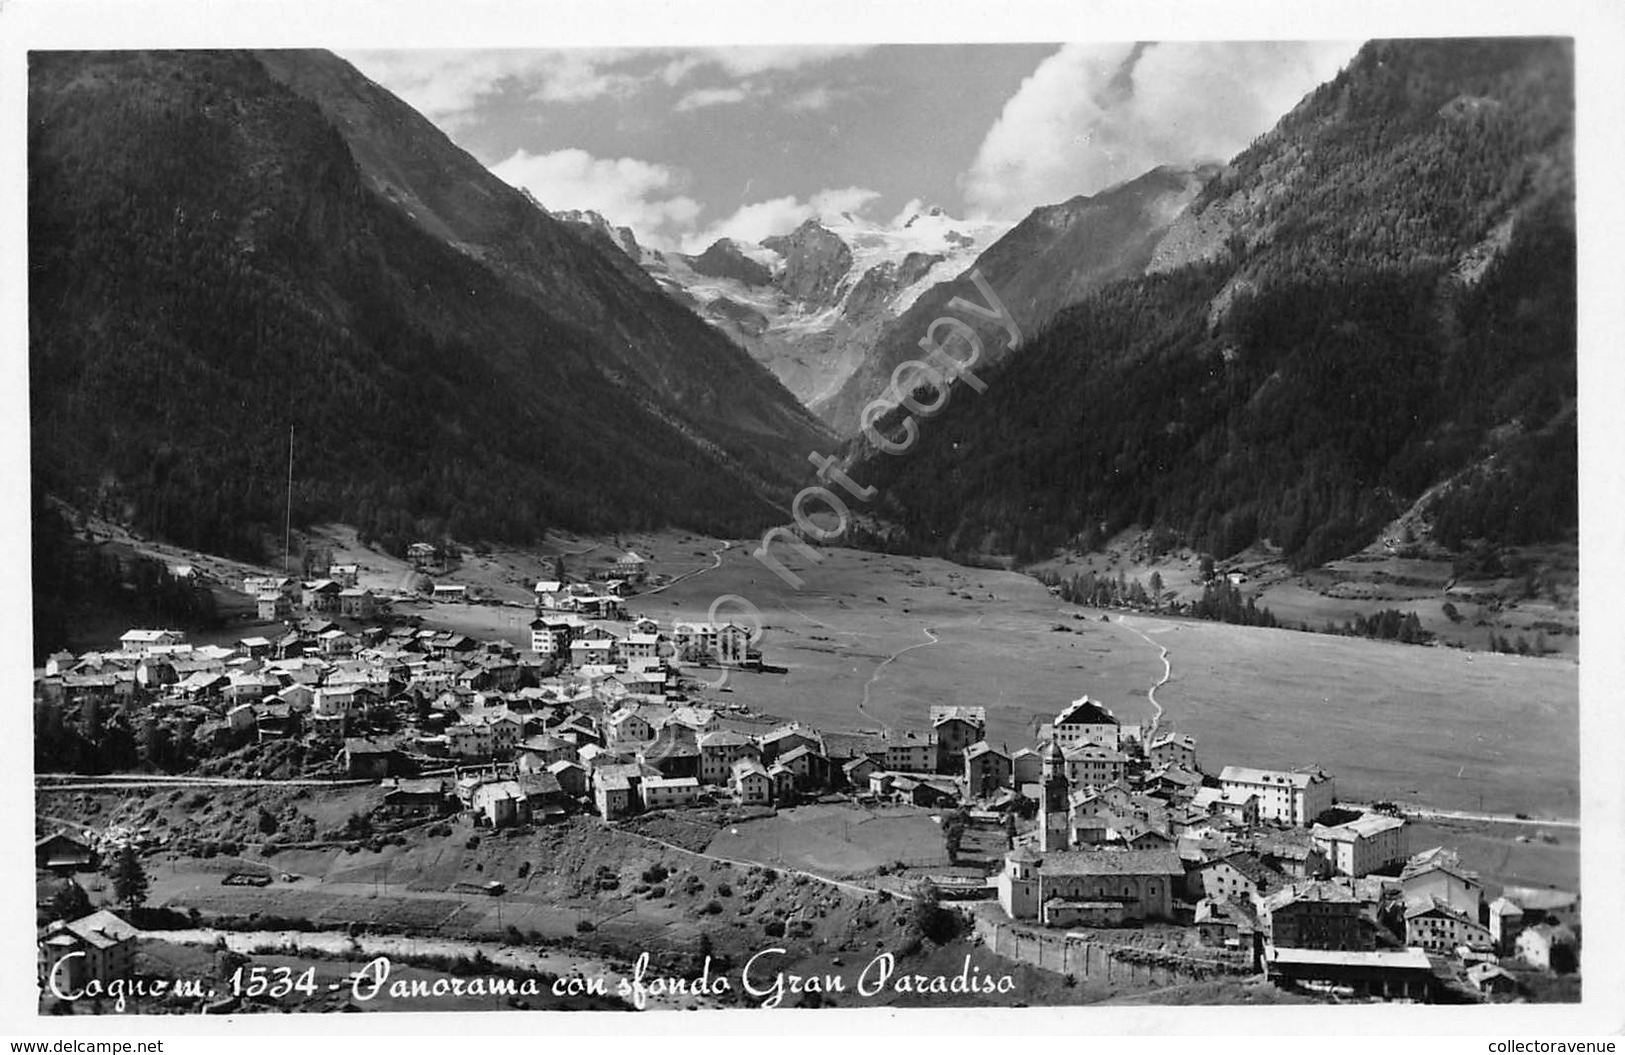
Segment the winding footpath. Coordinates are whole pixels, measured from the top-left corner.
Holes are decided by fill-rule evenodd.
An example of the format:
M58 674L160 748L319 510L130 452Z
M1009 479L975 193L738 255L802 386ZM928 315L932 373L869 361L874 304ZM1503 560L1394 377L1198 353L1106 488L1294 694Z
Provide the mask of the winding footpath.
M662 585L643 592L640 596L652 596L661 592L686 580L716 569L721 566L723 553L730 549L732 545L731 541L722 541L721 545L712 554L713 563L708 567L704 567L682 574Z
M1494 823L1538 827L1554 827L1579 830L1579 821L1566 818L1539 818L1435 808L1415 803L1395 803L1406 817ZM1163 675L1147 692L1147 697L1155 711L1145 743L1149 744L1155 739L1164 711L1156 697L1156 691L1171 679L1171 666L1168 650L1129 622L1120 614L1117 618L1118 623L1160 650L1160 657L1164 665ZM1366 810L1374 809L1370 803L1343 802L1345 806Z
M857 707L858 712L870 721L878 722L888 735L891 730L890 724L869 712L866 707L871 701L873 688L885 668L905 653L938 643L939 639L935 632L936 627L928 626L922 629L929 640L904 647L894 652L880 662L864 686L863 696Z
M1153 709L1153 716L1148 733L1145 738L1145 743L1149 744L1155 741L1163 714L1163 709L1156 697L1156 690L1168 682L1171 676L1171 664L1169 660L1169 650L1129 623L1124 616L1118 615L1119 624L1131 631L1153 646L1160 650L1160 658L1164 666L1164 671L1160 679L1147 690L1147 697Z

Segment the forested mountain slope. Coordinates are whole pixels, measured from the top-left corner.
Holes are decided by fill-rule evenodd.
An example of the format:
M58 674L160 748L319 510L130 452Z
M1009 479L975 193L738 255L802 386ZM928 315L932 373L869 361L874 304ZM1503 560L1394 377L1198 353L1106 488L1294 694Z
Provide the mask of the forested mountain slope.
M871 457L863 466L898 546L940 552L996 551L1031 560L1060 545L1089 547L1132 522L1222 556L1269 539L1297 566L1314 564L1369 544L1383 525L1440 482L1424 511L1436 538L1455 547L1474 539L1510 543L1571 538L1577 529L1576 340L1572 50L1563 40L1372 42L1334 82L1320 88L1209 184L1156 246L1149 276L1108 285L1069 310L987 380L987 393L959 392L905 457Z
M183 544L237 556L256 553L268 526L281 534L290 426L297 433L293 505L296 521L345 520L389 544L415 536L526 540L549 528L623 528L669 524L735 534L771 521L824 431L764 369L710 327L479 166L409 108L327 53L126 52L31 55L29 106L30 382L34 474L47 490Z
M1031 336L1061 310L1112 281L1142 275L1164 233L1214 174L1212 167L1189 170L1160 167L1132 180L1091 195L1037 208L978 256L971 267L950 281L935 284L881 332L860 365L833 396L813 406L842 434L856 433L863 406L886 391L896 365L918 355L918 342L957 295L980 305L984 299L968 276L975 269L994 290L1025 338ZM984 344L984 363L997 363L1008 350L1009 339L1000 323L970 318Z

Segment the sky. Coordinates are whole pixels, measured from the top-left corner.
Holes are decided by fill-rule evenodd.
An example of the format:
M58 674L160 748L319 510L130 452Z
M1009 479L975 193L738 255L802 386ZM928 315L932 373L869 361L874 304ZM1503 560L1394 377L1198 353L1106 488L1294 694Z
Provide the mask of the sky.
M367 75L417 108L502 179L531 191L549 209L594 209L657 248L697 252L723 235L750 242L790 230L808 218L849 212L876 223L899 222L924 207L939 206L957 218L1014 222L1035 207L1101 191L1159 165L1228 160L1352 58L1358 42L1265 42L1006 44L515 50L343 51L343 55Z

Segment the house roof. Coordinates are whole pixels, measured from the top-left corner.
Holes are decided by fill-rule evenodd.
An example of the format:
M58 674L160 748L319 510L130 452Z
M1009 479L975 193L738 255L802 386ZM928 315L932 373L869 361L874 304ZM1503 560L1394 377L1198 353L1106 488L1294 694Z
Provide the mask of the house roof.
M525 797L525 793L518 780L496 780L483 782L474 788L473 795L478 798L485 800L521 799Z
M644 788L683 788L687 787L698 788L700 783L696 777L650 777L643 780Z
M722 729L701 734L698 740L698 744L701 749L745 746L751 745L755 742L749 737L732 730Z
M1433 963L1422 949L1356 951L1352 950L1328 950L1275 946L1269 955L1273 962L1290 965L1404 968L1431 971Z
M131 940L139 936L139 931L119 916L108 910L102 910L74 921L53 925L60 930L66 930L93 947L101 949L109 948L127 940Z
M1407 920L1424 915L1437 914L1477 925L1477 921L1468 917L1465 913L1453 907L1446 901L1434 895L1427 895L1408 899L1405 903L1404 915Z
M934 705L929 708L929 722L933 727L947 721L958 720L973 725L986 727L986 708L982 706L966 706Z
M1477 884L1480 880L1477 872L1462 867L1458 853L1452 849L1442 846L1438 846L1414 855L1408 860L1401 873L1401 882L1421 876L1432 870L1440 870L1454 875L1470 883Z
M1120 725L1119 720L1104 706L1084 695L1070 704L1055 719L1053 725L1057 728L1064 725Z
M154 629L131 629L120 636L120 642L141 643L160 643L170 638L184 638L183 634L177 630Z
M1202 867L1213 867L1220 863L1227 864L1241 874L1264 893L1280 887L1285 881L1284 875L1264 863L1257 855L1250 852L1234 852Z
M655 738L642 753L645 762L651 764L669 759L699 756L699 749L693 731L684 726L673 723L668 723L660 728Z
M1372 838L1385 832L1404 827L1407 822L1402 818L1372 813L1368 813L1352 821L1332 827L1316 826L1315 836L1341 842L1351 842L1359 839Z
M1276 771L1237 766L1225 766L1220 773L1220 782L1289 786L1300 789L1305 788L1318 779L1324 779L1324 774L1317 772L1295 771Z
M1275 892L1268 897L1266 903L1271 910L1301 902L1355 904L1363 903L1363 899L1358 897L1344 885L1327 881L1316 881L1305 885L1295 885Z
M1183 867L1177 854L1171 850L1131 850L1061 851L1046 855L1043 860L1044 873L1054 875L1183 875Z

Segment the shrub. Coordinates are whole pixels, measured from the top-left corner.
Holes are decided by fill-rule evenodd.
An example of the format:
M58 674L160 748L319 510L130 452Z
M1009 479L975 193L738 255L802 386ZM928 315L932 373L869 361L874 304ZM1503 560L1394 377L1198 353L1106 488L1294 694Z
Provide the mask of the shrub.
M651 900L658 900L667 897L667 888L663 885L655 885L649 889L647 897Z
M482 841L478 834L469 836L465 844L465 848L470 850L477 849Z
M783 937L786 931L786 926L783 920L775 919L769 919L764 924L764 933L769 937Z
M525 878L530 874L531 868L531 862L527 860L520 863L516 873L518 878Z
M713 915L720 914L723 910L722 904L717 900L713 898L706 903L702 908L702 912L706 914Z
M592 922L585 919L577 920L575 928L578 933L585 933L595 931L595 926Z
M641 877L646 883L655 883L665 880L670 874L668 869L663 864L655 864L646 869L642 872Z
M723 897L731 897L733 893L731 885L725 882L717 885L716 889L716 893Z

